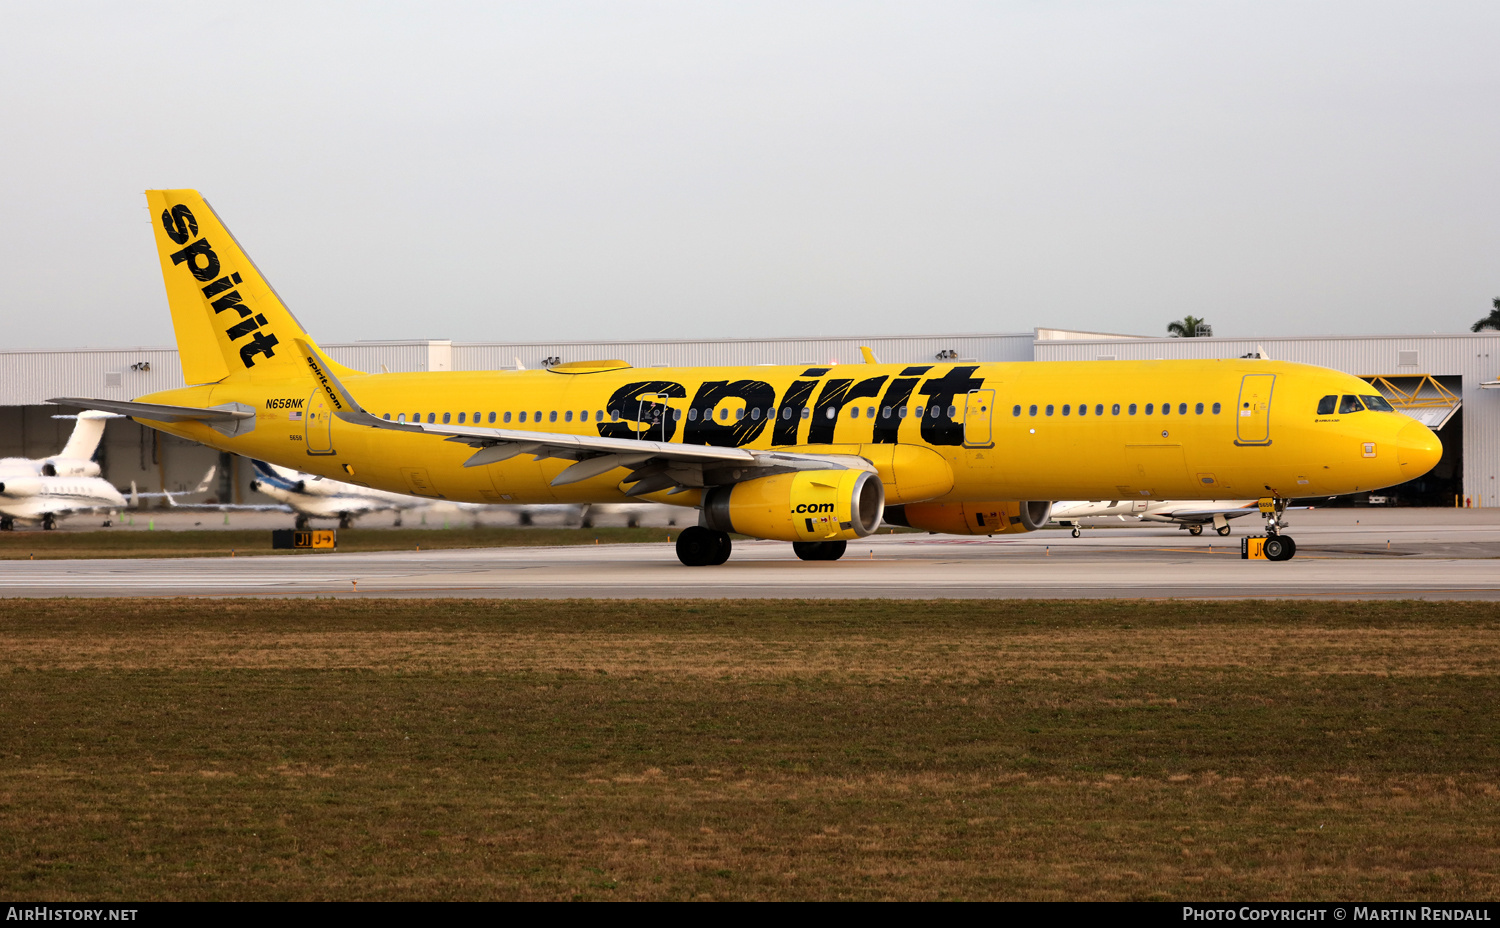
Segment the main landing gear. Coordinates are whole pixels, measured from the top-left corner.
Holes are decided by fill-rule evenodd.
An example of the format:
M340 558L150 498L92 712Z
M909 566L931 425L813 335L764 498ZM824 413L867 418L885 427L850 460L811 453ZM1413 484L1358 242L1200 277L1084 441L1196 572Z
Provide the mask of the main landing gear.
M685 566L714 566L723 564L728 560L733 545L728 533L709 529L699 526L689 526L680 533L676 542L676 552L679 559Z
M294 528L297 530L308 530L310 523L308 516L299 514L294 520Z
M793 550L800 559L807 561L836 561L846 553L847 545L846 539L837 541L811 542L793 542Z
M42 526L44 530L51 531L57 529L57 523L55 515L51 513L45 513L42 519Z
M340 513L338 525L339 529L349 529L353 526L352 517L349 513Z
M1266 539L1262 550L1268 560L1275 561L1286 561L1294 557L1296 552L1296 543L1291 537L1281 533L1287 525L1283 518L1288 500L1278 497L1261 500L1261 510L1266 522Z
M1188 533L1193 536L1201 536L1203 532L1204 528L1202 524L1192 524L1187 527Z

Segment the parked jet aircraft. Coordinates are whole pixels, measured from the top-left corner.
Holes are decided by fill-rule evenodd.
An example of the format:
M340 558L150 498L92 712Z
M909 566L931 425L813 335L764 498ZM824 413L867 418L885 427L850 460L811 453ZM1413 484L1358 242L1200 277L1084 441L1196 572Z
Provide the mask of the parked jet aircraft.
M57 416L53 418L75 418L74 428L64 447L58 454L38 459L16 458L0 458L0 478L32 476L98 477L101 472L100 465L93 459L103 435L107 419L120 418L119 414L88 409L75 416Z
M39 524L46 530L54 530L60 518L80 512L105 512L110 515L103 525L110 525L119 509L139 505L140 498L171 497L168 493L139 493L132 483L130 501L116 488L101 477L98 463L92 459L103 433L106 420L119 417L113 413L89 410L79 414L73 431L63 450L57 455L39 459L10 458L0 459L0 531L13 531L17 522ZM194 492L204 492L208 487L215 469L211 468Z
M297 529L307 529L310 518L338 518L340 528L350 528L355 517L375 512L392 511L397 513L396 524L400 526L400 514L405 511L430 505L433 500L416 497L406 493L394 493L303 472L254 459L253 465L258 476L250 483L252 488L276 500L296 513L294 524Z
M1411 480L1435 466L1442 448L1432 430L1394 411L1363 381L1338 371L1269 360L878 364L867 354L865 365L633 370L621 360L576 361L537 371L365 373L329 361L199 194L189 189L146 192L187 386L123 402L63 398L56 401L122 412L145 424L211 446L374 488L470 502L625 502L638 499L695 507L701 524L678 533L677 552L684 565L720 564L730 556L730 532L789 541L804 560L837 559L850 539L869 535L885 518L933 531L972 534L1031 531L1047 523L1052 499L1264 497L1269 503L1267 557L1289 559L1296 544L1278 531L1287 498L1363 491ZM1343 396L1334 414L1318 413L1321 399Z
M1201 535L1206 526L1213 526L1218 535L1227 536L1232 532L1228 520L1259 513L1258 500L1155 500L1143 498L1132 500L1084 501L1063 501L1053 503L1052 521L1065 527L1070 527L1074 538L1081 536L1079 520L1085 518L1114 516L1122 519L1134 519L1144 522L1175 524L1186 529L1192 535Z

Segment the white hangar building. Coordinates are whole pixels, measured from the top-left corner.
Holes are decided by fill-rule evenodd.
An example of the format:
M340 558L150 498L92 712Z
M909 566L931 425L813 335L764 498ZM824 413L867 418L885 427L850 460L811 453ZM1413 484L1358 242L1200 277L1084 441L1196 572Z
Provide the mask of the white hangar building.
M886 362L975 361L1088 361L1235 358L1263 351L1266 357L1330 367L1369 379L1397 408L1436 429L1445 446L1444 458L1431 474L1389 493L1402 503L1500 507L1500 332L1442 335L1267 338L1152 338L1040 328L1023 333L768 339L571 342L456 342L445 340L331 343L323 348L338 362L366 371L487 370L542 367L564 361L618 358L638 367L722 365L857 363L864 345ZM73 422L53 417L72 411L44 404L50 396L76 396L123 399L184 385L174 347L0 351L0 456L39 457L61 449ZM183 491L197 484L208 467L220 463L216 501L251 502L249 467L238 459L119 419L110 422L99 454L106 478L123 487L134 481L143 489Z

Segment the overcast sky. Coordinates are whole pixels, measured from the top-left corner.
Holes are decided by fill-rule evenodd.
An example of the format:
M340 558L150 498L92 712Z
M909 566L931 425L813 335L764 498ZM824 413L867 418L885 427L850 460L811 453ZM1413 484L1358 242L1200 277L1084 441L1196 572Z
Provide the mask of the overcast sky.
M1185 313L1207 317L1221 336L1466 331L1500 291L1500 3L1468 3L933 3L428 3L417 4L9 3L0 6L0 348L171 344L172 332L142 190L155 187L198 187L318 340L410 338L562 340L1024 331L1038 325L1157 335Z

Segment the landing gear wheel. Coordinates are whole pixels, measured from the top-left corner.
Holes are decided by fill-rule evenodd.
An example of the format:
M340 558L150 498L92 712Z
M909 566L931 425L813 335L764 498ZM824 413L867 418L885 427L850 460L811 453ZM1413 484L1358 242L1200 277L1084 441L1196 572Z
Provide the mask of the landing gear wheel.
M50 531L55 530L57 525L55 516L51 513L48 513L43 516L42 523L43 530Z
M14 531L14 522L12 518L6 517L4 518L0 518L0 531Z
M1284 561L1289 560L1295 555L1296 547L1294 540L1290 536L1272 535L1267 537L1263 550L1268 560L1277 561Z
M1202 525L1197 524L1193 525L1189 525L1187 530L1191 536L1201 536L1204 529Z
M1219 536L1226 537L1231 534L1231 526L1225 525L1220 527L1216 528L1216 532Z
M309 520L307 516L303 515L298 515L294 521L294 528L297 530L307 530L309 527Z
M352 527L352 517L346 513L341 513L339 517L339 521L338 525L339 529L348 529Z
M793 542L794 553L801 559L807 561L836 561L844 555L847 549L847 540L812 542Z
M1073 538L1077 538L1081 537L1081 527L1074 525L1071 530L1071 534Z
M698 526L691 526L684 529L679 535L675 544L676 552L679 559L685 566L709 566L723 564L728 560L732 549L732 543L727 533L715 531Z
M732 540L727 532L714 532L715 538L715 548L713 558L708 562L712 566L722 565L728 561L732 551Z

